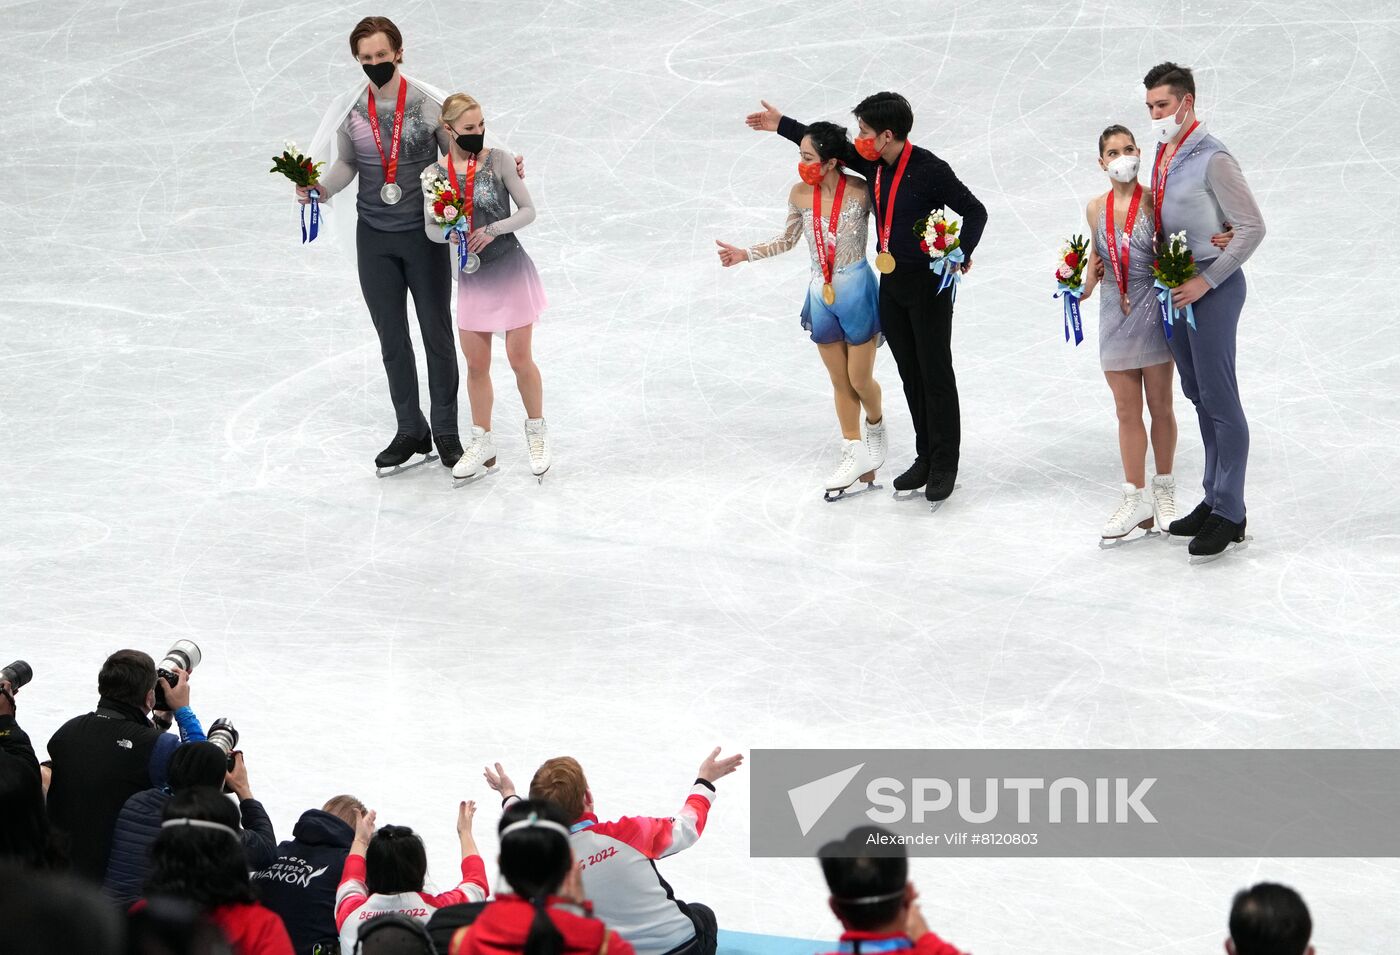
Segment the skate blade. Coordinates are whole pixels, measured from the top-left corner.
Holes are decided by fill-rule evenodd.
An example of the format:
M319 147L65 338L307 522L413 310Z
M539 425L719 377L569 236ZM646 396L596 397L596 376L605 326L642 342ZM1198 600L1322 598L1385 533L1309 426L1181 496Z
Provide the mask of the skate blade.
M894 491L892 496L894 500L901 501L921 500L924 499L924 491L922 487L907 491Z
M1149 529L1136 527L1127 534L1117 538L1101 538L1098 545L1100 550L1114 550L1141 541L1162 538L1164 533L1154 528Z
M545 476L549 473L550 468L547 467L544 471L534 475L537 481L537 484L542 485L544 481Z
M935 514L943 508L951 498L951 492L948 498L938 501L929 501L928 503L930 512ZM955 483L953 491L957 491L961 488L960 484Z
M1190 555L1187 562L1192 566L1198 566L1214 562L1235 551L1245 549L1253 539L1252 535L1246 535L1244 541L1232 542L1220 553L1213 555Z
M828 488L824 494L823 500L829 503L851 498L873 491L883 489L883 485L868 482L864 487L854 490L847 488L833 490Z
M424 465L438 460L438 455L434 453L428 453L419 461L395 466L391 468L376 468L376 477L380 479L390 477L416 469Z
M468 486L476 483L497 472L498 468L494 466L486 467L471 475L464 478L456 478L454 475L453 485L454 489Z

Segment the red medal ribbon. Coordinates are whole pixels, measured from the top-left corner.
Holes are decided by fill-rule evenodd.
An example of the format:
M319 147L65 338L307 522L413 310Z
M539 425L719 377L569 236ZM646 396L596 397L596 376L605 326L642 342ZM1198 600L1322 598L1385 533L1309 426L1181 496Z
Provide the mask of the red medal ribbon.
M888 252L889 243L895 199L912 151L912 142L906 141L897 166L891 186L888 202L884 209L883 225L879 234L879 251ZM874 197L877 211L881 204L881 177L883 162L877 165L874 187Z
M390 184L395 183L396 179L401 135L405 110L407 82L400 76L400 84L393 118L390 151L387 157L384 152L375 101L374 89L371 84L368 91L368 109L373 137L380 155L385 174L385 182Z
M1120 291L1125 296L1128 291L1128 271L1130 258L1130 242L1143 191L1141 184L1136 183L1127 214L1124 231L1129 240L1129 245L1121 250L1121 266L1114 210L1114 190L1110 190L1107 197L1106 218L1106 229L1108 240L1108 257Z
M1161 215L1170 163L1163 163L1162 158L1167 144L1160 144L1157 149L1152 172L1154 221L1155 235L1162 236L1162 220ZM1174 161L1181 147L1200 123L1197 119L1180 138L1171 158Z
M450 148L447 158L447 169L453 190L460 192L460 202L459 207L466 218L466 229L470 233L474 207L474 182L477 164L477 155L469 156L465 177L466 183L464 188L459 186Z
M813 229L819 263L825 284L831 284L833 276L836 253L835 234L837 229L846 183L845 175L842 175L835 192L834 203L831 213L828 233L832 236L832 243L829 250L822 230L821 185L814 186L813 199Z

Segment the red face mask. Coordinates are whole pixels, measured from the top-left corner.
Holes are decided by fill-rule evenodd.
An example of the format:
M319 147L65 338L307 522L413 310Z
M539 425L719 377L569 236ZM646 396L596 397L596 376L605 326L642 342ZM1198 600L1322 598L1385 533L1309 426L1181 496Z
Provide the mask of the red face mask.
M868 161L877 161L880 157L880 150L875 144L875 137L864 137L855 139L853 145L859 155Z
M819 161L808 163L799 162L798 167L799 176L803 182L809 185L814 186L818 185L823 179L824 173L822 169L823 163Z

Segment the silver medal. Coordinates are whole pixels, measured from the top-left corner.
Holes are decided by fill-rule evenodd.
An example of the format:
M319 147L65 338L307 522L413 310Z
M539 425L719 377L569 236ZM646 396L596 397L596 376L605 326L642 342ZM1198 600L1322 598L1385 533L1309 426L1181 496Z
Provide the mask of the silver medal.
M477 272L481 265L481 260L478 254L474 252L468 252L461 270L468 274Z
M395 183L386 182L382 187L380 193L382 201L386 204L393 205L399 202L402 196L402 189Z

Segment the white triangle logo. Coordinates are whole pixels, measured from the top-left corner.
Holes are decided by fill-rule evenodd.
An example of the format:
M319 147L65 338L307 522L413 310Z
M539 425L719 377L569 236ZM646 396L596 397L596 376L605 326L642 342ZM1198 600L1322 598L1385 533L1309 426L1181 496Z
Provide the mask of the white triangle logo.
M864 766L863 763L788 790L788 796L803 836L806 836Z

